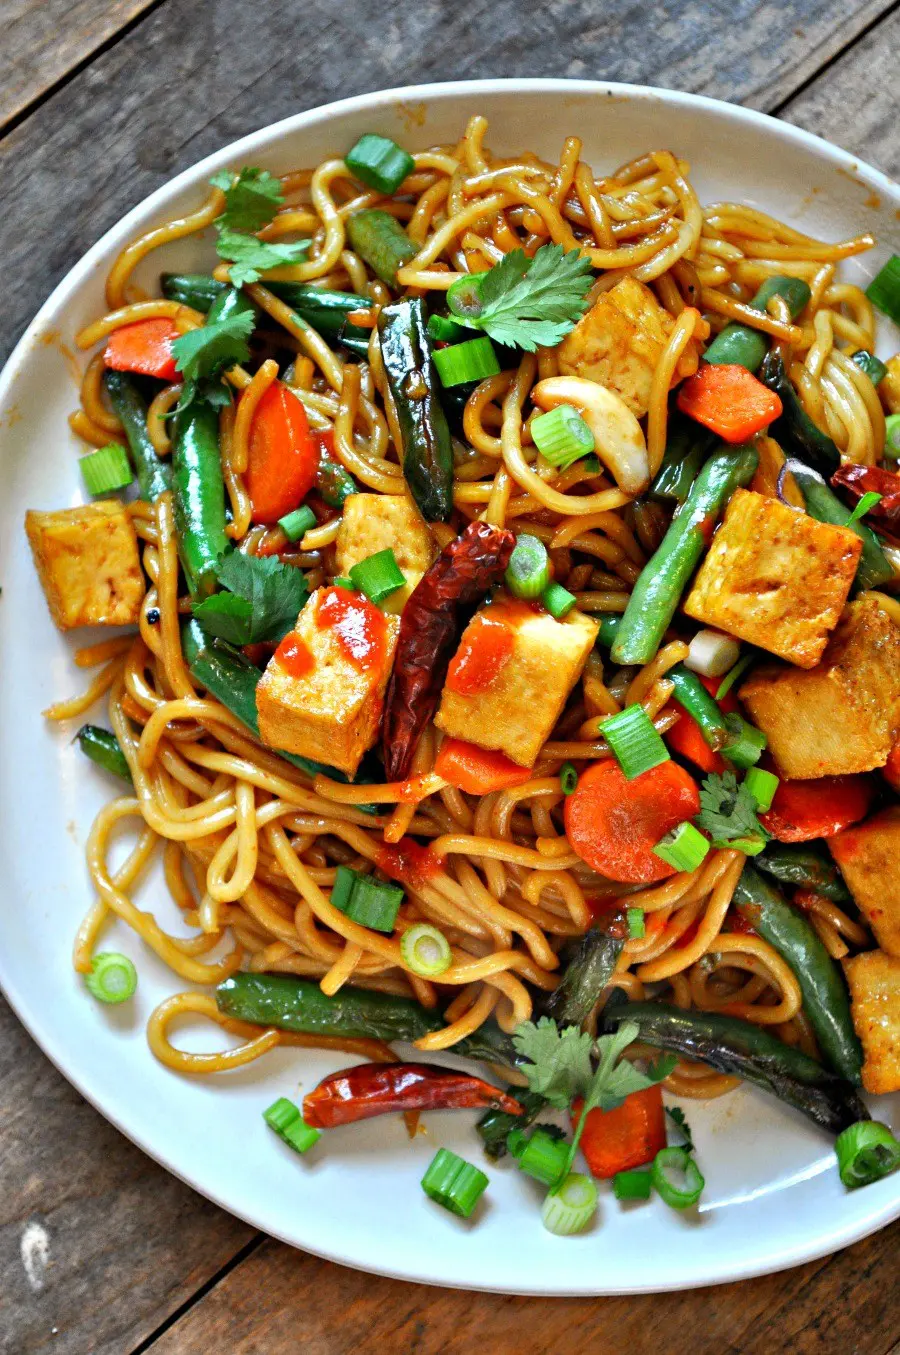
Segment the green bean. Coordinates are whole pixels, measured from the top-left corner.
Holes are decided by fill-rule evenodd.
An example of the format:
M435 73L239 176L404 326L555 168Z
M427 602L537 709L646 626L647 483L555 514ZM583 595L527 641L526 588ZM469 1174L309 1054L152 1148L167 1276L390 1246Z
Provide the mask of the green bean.
M634 1021L639 1026L641 1041L705 1063L724 1074L739 1077L758 1086L798 1110L822 1128L836 1135L851 1125L871 1117L851 1083L829 1071L801 1051L780 1041L766 1028L723 1014L686 1010L658 1002L608 1004L601 1021L605 1030L612 1030L625 1021Z
M732 741L732 735L726 724L726 717L717 702L707 690L696 674L680 663L666 672L665 678L673 683L673 698L697 723L704 739L712 750L719 751Z
M325 996L318 983L286 975L238 973L218 985L215 998L220 1011L235 1019L299 1033L410 1042L446 1027L441 1013L423 1007L413 999L346 986L333 996ZM509 1037L491 1020L453 1046L454 1055L515 1066L519 1058Z
M888 373L888 367L876 355L864 349L860 349L853 354L851 360L864 374L868 376L874 386L878 386Z
M838 1074L855 1084L860 1082L862 1052L852 1021L848 994L839 968L806 918L786 900L747 862L735 890L734 901L741 914L761 937L771 945L788 965L797 979L803 998L803 1007L823 1055Z
M785 844L772 840L761 855L753 858L756 869L772 876L782 883L810 890L842 905L853 904L853 898L837 867L825 854L809 844Z
M349 496L359 492L355 480L343 466L323 452L320 456L316 476L316 487L323 500L331 507L342 508L344 503Z
M217 562L230 545L226 532L225 494L218 440L218 411L207 404L198 401L176 416L172 452L172 473L174 517L179 556L191 596L198 600L210 596L217 586Z
M704 361L713 364L737 364L754 373L764 360L769 346L769 337L761 331L739 323L730 323L717 335L704 354ZM776 276L765 280L749 305L765 313L769 299L777 295L787 302L792 320L796 318L810 301L811 291L807 283L798 277Z
M206 314L215 300L227 290L228 284L218 281L208 274L184 274L162 273L160 279L161 290L164 297L178 302Z
M559 984L551 994L539 1002L537 1009L540 1015L548 1016L555 1020L558 1026L581 1025L587 1020L613 975L624 944L622 940L611 937L597 927L591 927L584 935L566 949L560 957L566 962Z
M605 614L597 618L599 627L596 643L608 648L612 646L618 633L622 619L620 614Z
M769 435L777 441L787 456L796 457L826 477L830 477L840 466L840 454L834 441L816 425L806 412L787 374L781 355L774 348L766 356L758 372L759 380L778 395L782 403L782 414L769 427Z
M676 411L670 416L667 435L667 444L660 468L650 487L649 494L654 500L673 501L679 504L684 502L703 462L715 441L714 435Z
M130 375L125 372L106 370L103 380L113 409L123 425L138 483L141 498L151 503L162 493L171 488L171 468L168 462L160 459L150 439L147 429L147 404Z
M865 590L878 587L893 578L893 572L877 536L865 523L860 521L850 522L851 513L819 474L801 460L790 458L785 464L785 470L791 473L803 497L807 512L817 521L846 527L862 540L863 546L854 581L855 590Z
M401 435L403 473L416 504L427 522L449 521L453 510L453 451L448 424L436 392L437 384L426 327L426 317L422 300L415 299L397 302L381 309L378 321L382 359L396 410Z
M758 455L751 446L737 446L718 449L703 466L684 504L676 513L660 546L644 568L635 585L612 647L612 659L619 664L646 664L654 657L678 606L685 587L711 537L716 521L736 488L749 482L758 465Z
M395 217L382 210L372 209L354 213L347 219L347 232L352 247L373 270L382 281L393 287L397 286L397 271L414 257L418 250Z
M105 770L131 784L132 776L125 756L114 733L101 727L86 724L78 730L77 737L81 752Z

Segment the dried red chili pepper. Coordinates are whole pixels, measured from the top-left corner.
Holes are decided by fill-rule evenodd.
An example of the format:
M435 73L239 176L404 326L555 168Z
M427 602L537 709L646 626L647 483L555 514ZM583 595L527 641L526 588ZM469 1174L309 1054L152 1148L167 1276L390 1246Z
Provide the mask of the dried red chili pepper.
M900 545L900 475L877 467L847 464L841 467L834 473L831 482L834 487L846 489L856 502L871 490L882 495L881 501L873 506L866 515L865 522L895 543Z
M393 1112L459 1108L496 1109L515 1115L523 1114L522 1106L512 1097L482 1079L442 1067L415 1063L385 1064L366 1063L336 1072L323 1079L315 1089L303 1099L303 1117L309 1126L326 1129Z
M462 534L447 545L410 596L403 611L393 671L386 696L383 729L384 768L390 781L406 778L418 738L435 711L451 658L472 612L493 584L502 579L515 543L514 533L482 522L471 522Z

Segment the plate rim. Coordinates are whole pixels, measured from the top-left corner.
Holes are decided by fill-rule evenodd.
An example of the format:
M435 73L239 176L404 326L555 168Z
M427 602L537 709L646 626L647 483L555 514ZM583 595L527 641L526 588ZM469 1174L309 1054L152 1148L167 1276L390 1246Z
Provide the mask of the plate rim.
M323 104L258 128L199 159L141 199L99 237L58 282L25 329L0 372L0 416L7 405L12 388L46 322L76 292L97 262L184 188L260 146L333 117L403 103L432 103L451 97L508 94L545 94L578 97L615 97L635 101L652 101L708 111L750 129L777 127L779 138L806 148L900 204L900 186L886 174L855 155L805 129L759 111L700 94L623 82L542 77L512 77L423 83L367 92ZM91 1089L89 1074L65 1068L53 1032L44 1026L40 1006L23 991L0 949L0 987L18 1020L57 1070L95 1110L144 1153L193 1190L248 1225L292 1247L352 1269L414 1283L497 1293L547 1297L590 1297L663 1292L725 1284L777 1272L821 1258L867 1237L900 1216L900 1175L893 1196L875 1204L862 1217L819 1234L806 1245L790 1244L780 1252L738 1262L723 1260L713 1274L664 1283L607 1284L517 1288L480 1283L458 1283L429 1274L422 1269L396 1269L307 1241L301 1244L282 1231L237 1208L219 1192L186 1176L152 1139L126 1126L113 1100Z

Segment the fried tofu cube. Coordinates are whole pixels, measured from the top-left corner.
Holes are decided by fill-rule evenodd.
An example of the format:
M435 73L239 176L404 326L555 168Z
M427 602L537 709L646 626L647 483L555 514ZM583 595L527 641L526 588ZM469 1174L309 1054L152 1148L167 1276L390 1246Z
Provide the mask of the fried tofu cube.
M399 618L382 612L362 596L342 589L316 589L299 615L294 631L283 640L257 686L257 712L261 738L266 745L331 765L352 776L378 735L384 695L391 670L399 629Z
M862 1085L871 1094L884 1094L900 1090L900 959L887 955L879 949L854 956L842 962L850 991L853 1024L863 1046Z
M869 923L880 948L889 955L900 958L900 882L896 865L900 857L900 805L882 811L861 824L845 829L828 839L828 846L841 871L858 907Z
M900 731L900 631L875 598L867 597L849 604L817 668L806 671L772 665L756 670L738 692L754 721L765 733L779 773L786 778L811 779L828 775L864 772L883 766Z
M746 489L736 490L684 604L685 613L703 623L758 646L802 668L813 668L818 663L846 602L862 548L862 540L846 528L824 524L773 499Z
M26 513L25 524L35 563L53 620L61 631L92 625L122 626L138 622L145 589L136 533L131 517L122 503L111 500L99 500L85 506L46 512L31 510Z
M675 322L647 286L628 276L601 295L557 349L560 373L593 380L618 395L638 418L648 411L653 375ZM691 340L679 361L672 384L693 373L697 369L700 347L698 340Z
M343 515L336 539L336 559L338 575L348 576L352 566L385 549L392 549L399 568L407 581L406 586L388 597L383 604L386 611L399 614L410 594L434 560L437 550L433 537L414 504L403 495L361 494L349 495L344 504Z
M500 599L479 611L467 627L449 670L435 724L447 734L504 753L520 765L532 767L555 724L596 640L598 623L576 610L560 622L550 615Z

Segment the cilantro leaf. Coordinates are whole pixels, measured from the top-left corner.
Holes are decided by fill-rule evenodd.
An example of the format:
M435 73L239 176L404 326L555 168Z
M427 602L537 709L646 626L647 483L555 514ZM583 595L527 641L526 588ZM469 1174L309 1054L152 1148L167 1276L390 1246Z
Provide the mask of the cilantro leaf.
M513 1033L513 1042L518 1052L530 1062L521 1067L528 1080L530 1089L542 1095L557 1109L565 1109L579 1096L584 1094L592 1079L591 1055L593 1043L590 1035L572 1025L560 1030L552 1018L542 1017L537 1023L527 1022L520 1024Z
M711 837L714 846L725 846L733 840L751 838L768 840L768 835L757 817L757 803L744 783L738 784L736 774L730 770L722 774L712 773L704 779L700 793L701 810L694 822Z
M521 250L510 251L501 262L479 276L478 291L481 309L477 316L459 314L454 309L452 293L448 299L455 317L470 327L483 329L495 342L532 352L539 346L554 347L569 333L587 308L586 296L593 280L590 260L577 249L566 252L561 245L547 244L539 248L531 259Z
M687 1152L694 1152L695 1146L691 1131L683 1110L676 1106L666 1106L665 1110L667 1115L677 1127L683 1139L682 1145Z
M274 557L250 557L238 551L220 558L217 570L219 581L229 591L216 593L194 607L193 614L208 633L238 646L266 641L277 643L294 627L298 615L308 598L305 577L297 568L283 564Z
M269 223L284 200L281 182L267 171L252 167L243 167L236 176L231 170L222 170L213 175L210 182L224 191L226 200L225 210L217 220L217 225L237 231L255 232Z
M227 368L246 361L249 356L248 340L254 324L253 313L248 311L206 324L179 336L171 345L177 369L183 376L184 385L177 409L182 411L195 401L204 397L217 408L231 398L218 383L211 383L211 379Z
M263 272L285 264L296 263L304 258L310 246L310 241L306 240L289 243L272 243L260 240L254 235L240 232L225 226L218 228L217 251L222 258L232 262L229 272L232 284L237 288L257 281Z

